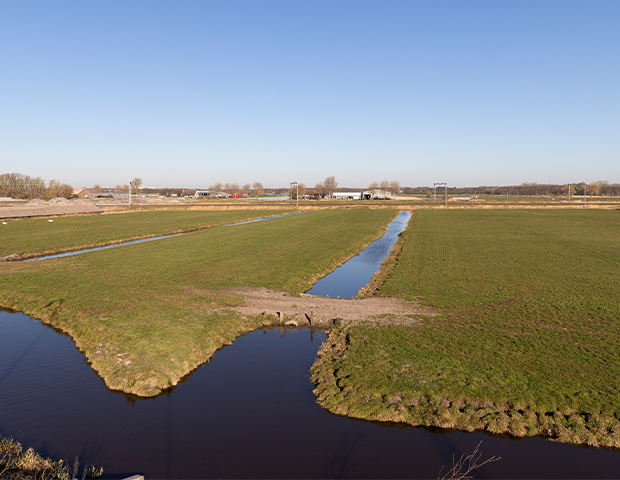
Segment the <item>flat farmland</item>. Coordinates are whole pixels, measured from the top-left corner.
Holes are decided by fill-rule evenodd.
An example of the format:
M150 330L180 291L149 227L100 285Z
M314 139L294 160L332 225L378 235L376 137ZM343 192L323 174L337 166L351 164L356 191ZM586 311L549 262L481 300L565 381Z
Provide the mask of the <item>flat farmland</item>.
M262 287L285 290L294 295L307 290L315 280L325 275L383 233L398 211L357 209L317 211L255 223L208 229L155 241L34 262L0 262L0 305L31 315L70 335L109 388L143 396L152 396L177 383L185 375L209 359L214 352L240 335L258 327L266 319L258 317L244 318L232 309L244 303L242 297L228 290L241 287ZM209 213L212 224L229 222L235 213ZM186 225L197 224L204 218L201 212L187 212ZM36 253L50 248L43 236L31 247ZM98 216L92 220L105 223L108 217ZM157 230L153 227L145 227L145 231Z
M25 258L105 245L136 239L197 230L250 219L293 212L291 209L273 210L242 210L221 212L207 211L193 211L176 209L161 211L137 211L125 213L115 213L100 215L55 217L52 222L45 218L11 219L0 225L0 257L17 253L21 258Z
M415 213L393 271L375 294L417 300L440 311L438 317L420 317L418 326L377 328L369 326L346 327L332 335L320 354L312 373L321 405L336 413L368 419L524 436L544 435L563 442L620 448L620 224L620 211L600 210L527 210L420 210Z

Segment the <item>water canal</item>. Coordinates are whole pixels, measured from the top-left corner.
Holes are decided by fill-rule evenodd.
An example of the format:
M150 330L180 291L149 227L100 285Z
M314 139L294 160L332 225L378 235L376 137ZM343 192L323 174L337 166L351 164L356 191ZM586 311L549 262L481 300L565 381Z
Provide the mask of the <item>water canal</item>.
M108 391L69 338L22 314L0 312L0 435L9 436L51 457L72 459L77 453L81 460L104 467L106 477L141 473L150 478L436 478L442 466L451 464L452 456L471 452L481 439L484 454L502 456L500 461L480 469L485 478L617 478L620 473L620 452L563 445L535 438L518 440L490 436L480 433L444 432L359 421L330 414L316 404L307 372L326 333L302 329L264 329L248 334L216 353L210 362L194 372L189 380L155 399L134 399Z
M410 212L402 210L389 225L384 235L370 244L365 249L329 274L316 282L306 293L312 295L345 298L351 298L356 297L359 290L368 284L373 275L379 270L383 261L389 254L400 233L404 231L411 216Z
M249 333L216 353L212 359L171 390L153 399L140 399L107 390L102 380L92 370L71 339L22 314L0 311L0 433L53 458L73 459L77 454L81 461L103 467L105 477L122 478L138 472L152 478L436 478L452 464L452 458L471 453L480 441L484 456L500 456L502 460L482 467L478 473L487 478L620 478L620 451L575 447L537 438L515 439L476 433L455 432L366 422L330 414L316 404L308 372L326 335L323 331L303 329L265 329ZM404 229L409 217L400 213L395 228L388 228L392 241L374 243L352 261L363 263L333 285L347 284L348 291L325 290L331 296L353 296L361 286L345 280L350 277L372 276L389 251L399 232ZM367 269L371 257L377 267Z
M57 258L75 255L88 252L107 249L129 245L162 239L180 235L184 235L184 233L177 233L173 234L163 235L116 243L103 246L77 250L50 255L32 258L23 261L28 262L38 260L44 260L52 258ZM251 223L259 222L272 219L307 213L306 211L276 215L238 222L222 225L222 227L227 227Z

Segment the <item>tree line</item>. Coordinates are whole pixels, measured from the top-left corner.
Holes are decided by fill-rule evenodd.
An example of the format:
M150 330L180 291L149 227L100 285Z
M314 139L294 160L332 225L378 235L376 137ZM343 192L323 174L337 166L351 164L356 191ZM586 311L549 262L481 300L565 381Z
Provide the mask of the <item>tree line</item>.
M211 194L219 195L221 193L225 193L228 195L233 195L241 193L245 194L247 197L252 196L258 197L264 193L264 188L261 182L255 182L252 184L247 183L241 186L236 183L226 183L216 182L208 188Z
M390 192L393 196L397 195L401 193L401 187L399 182L395 180L391 181L384 180L380 182L373 182L369 185L368 190L374 194L376 194L381 191L384 192Z
M584 195L584 188L587 195L604 196L620 196L620 184L601 180L587 184L584 182L577 182L569 184L540 184L533 182L526 182L519 185L505 186L452 187L448 187L448 193L457 195L470 194L504 195L515 196L558 196L556 197L568 196L569 190L571 196L575 196ZM405 187L402 192L409 194L432 196L434 190L430 187Z
M47 184L41 177L33 177L19 173L5 173L0 175L0 197L9 197L15 199L33 199L37 198L44 199L48 199L60 197L69 198L73 197L73 186L54 179Z

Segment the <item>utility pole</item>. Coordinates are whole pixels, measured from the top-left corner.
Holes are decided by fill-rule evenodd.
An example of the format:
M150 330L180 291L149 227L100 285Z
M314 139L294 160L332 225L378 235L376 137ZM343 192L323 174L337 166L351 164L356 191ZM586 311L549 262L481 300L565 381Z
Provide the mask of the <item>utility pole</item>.
M568 184L568 203L570 203L571 188L571 184L569 182Z
M435 195L436 187L439 186L443 186L444 187L445 195L445 205L447 208L447 183L445 182L435 182L434 185L434 202L435 204L436 193Z
M129 206L131 206L131 192L133 185L133 184L131 181L129 184Z

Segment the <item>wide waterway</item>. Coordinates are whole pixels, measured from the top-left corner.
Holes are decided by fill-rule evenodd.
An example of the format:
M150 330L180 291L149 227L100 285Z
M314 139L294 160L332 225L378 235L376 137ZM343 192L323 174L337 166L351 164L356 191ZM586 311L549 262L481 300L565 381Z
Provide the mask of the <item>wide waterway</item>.
M481 440L483 454L501 456L501 460L480 469L485 478L616 478L620 476L620 452L560 444L536 438L516 440L477 433L448 432L363 422L330 414L317 405L307 373L325 336L323 331L266 329L247 334L216 353L212 360L191 374L187 382L154 399L134 399L107 390L69 338L26 316L0 311L0 433L55 458L79 459L105 468L104 477L143 473L149 478L436 478L443 465L451 465L452 457L471 452Z

